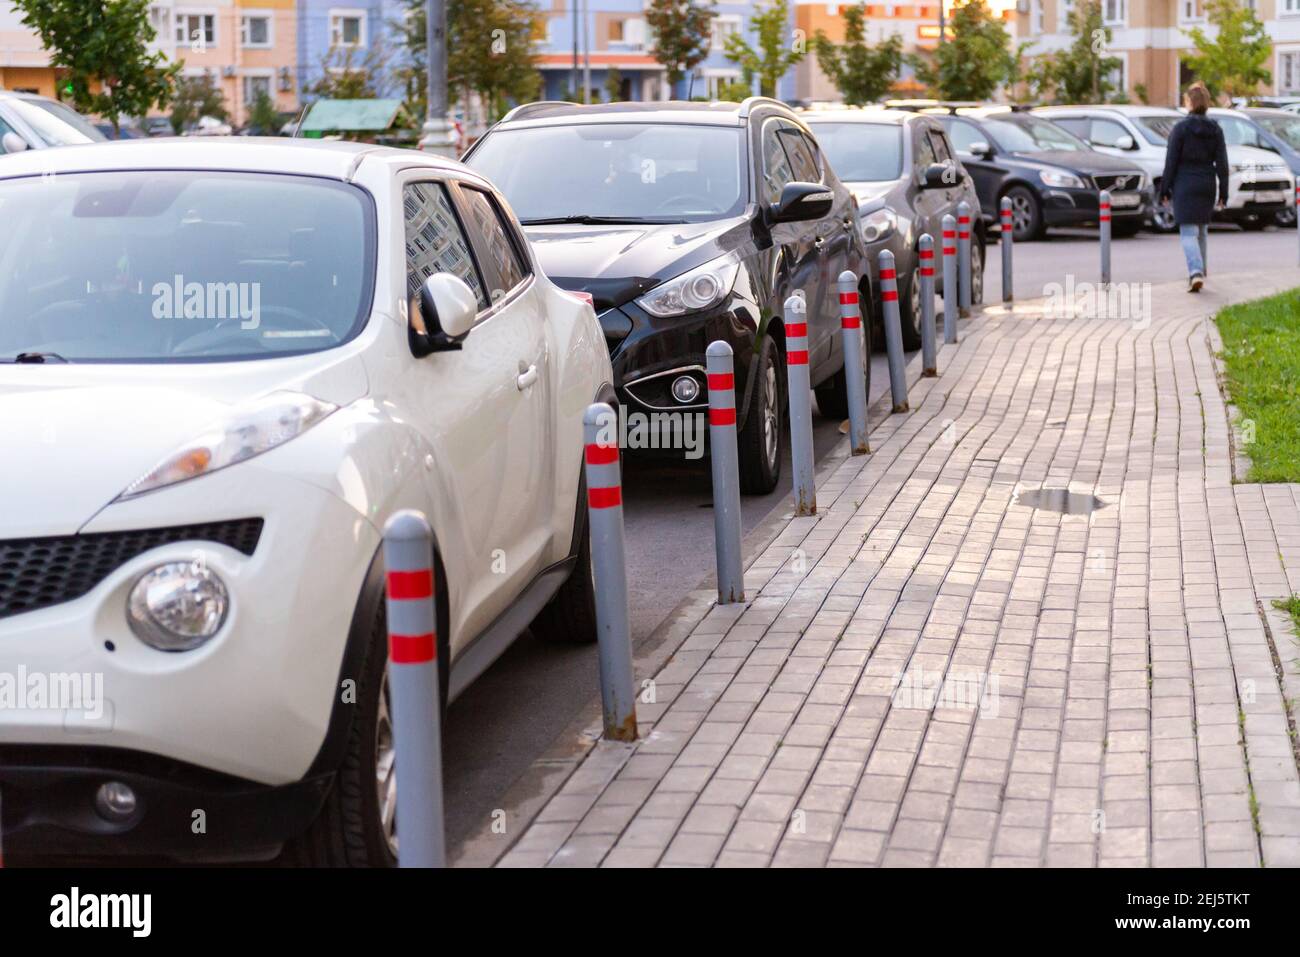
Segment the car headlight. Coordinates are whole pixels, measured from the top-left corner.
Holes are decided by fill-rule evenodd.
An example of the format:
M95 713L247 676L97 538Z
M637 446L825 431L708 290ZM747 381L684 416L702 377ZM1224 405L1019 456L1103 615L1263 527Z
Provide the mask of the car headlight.
M702 265L660 285L636 300L637 304L654 316L664 318L683 315L704 310L719 303L729 295L734 285L740 269L740 261L729 256Z
M305 432L337 409L336 405L300 393L273 392L238 408L226 419L167 456L146 474L127 487L117 498L122 500L219 470L270 450Z
M864 241L869 244L887 237L897 228L897 216L893 211L883 207L861 218L861 227Z
M229 603L227 590L219 575L200 562L170 562L153 568L138 580L127 598L127 620L132 632L148 645L162 651L188 651L199 647L219 631L226 618Z
M1040 171L1039 175L1044 184L1051 187L1082 189L1086 188L1084 181L1077 175L1059 169L1045 169Z

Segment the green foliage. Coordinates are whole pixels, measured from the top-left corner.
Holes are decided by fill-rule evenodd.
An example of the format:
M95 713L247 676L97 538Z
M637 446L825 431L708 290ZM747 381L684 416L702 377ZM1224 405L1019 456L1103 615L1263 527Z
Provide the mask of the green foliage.
M370 99L379 96L378 90L386 84L388 54L381 45L375 44L363 54L353 47L332 49L322 57L320 78L307 90L311 96L328 99Z
M224 103L224 95L208 72L197 76L181 76L177 78L171 101L170 121L174 132L179 135L205 115L225 122L229 115Z
M752 86L737 80L719 84L716 98L720 101L740 102L752 95Z
M725 54L728 59L741 67L744 82L749 85L755 77L759 78L761 95L775 97L778 82L792 66L802 61L807 52L803 39L799 35L789 36L789 0L772 0L768 5L757 8L749 21L749 26L757 35L757 46L753 46L739 33L729 35L726 40Z
M1272 83L1272 76L1267 66L1272 56L1272 42L1254 11L1235 0L1209 0L1207 18L1210 24L1218 28L1216 36L1210 37L1200 26L1184 31L1195 47L1195 52L1183 53L1183 61L1214 95L1249 97L1256 94L1260 85Z
M1106 55L1113 35L1105 25L1100 0L1080 0L1070 17L1070 31L1075 39L1066 50L1043 58L1047 89L1053 91L1055 102L1072 104L1110 102L1124 94L1112 80L1113 73L1122 66L1121 58Z
M609 102L619 102L623 99L622 94L622 74L617 67L611 66L607 70L604 84L607 100Z
M706 5L690 0L651 0L644 13L646 22L654 36L654 54L657 61L665 67L668 81L675 84L707 57L710 49L712 22L716 15L711 2Z
M939 45L931 55L914 55L909 58L915 69L919 80L930 88L933 95L946 100L988 100L1001 85L1012 80L1016 69L1015 58L1010 49L1010 36L1001 19L992 13L984 0L972 0L954 10L949 21L952 37Z
M149 51L149 42L157 36L148 19L149 0L13 0L23 22L37 34L50 54L51 65L65 72L71 100L80 112L102 116L118 130L120 117L145 116L156 106L166 106L171 96L173 79L179 74L180 64L167 64L162 52Z
M830 41L823 31L818 31L814 40L814 49L818 63L823 71L840 92L848 105L861 105L882 100L890 90L898 74L903 61L901 36L895 34L874 48L865 41L865 4L843 8L845 42L838 46Z
M278 132L280 125L279 114L272 99L265 91L259 90L254 99L248 117L248 125L259 135L274 135Z

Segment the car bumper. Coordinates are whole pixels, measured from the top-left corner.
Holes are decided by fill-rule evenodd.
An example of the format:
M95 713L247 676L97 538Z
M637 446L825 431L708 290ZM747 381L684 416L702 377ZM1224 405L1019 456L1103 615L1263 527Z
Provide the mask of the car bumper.
M1099 193L1094 190L1082 190L1049 188L1042 191L1044 223L1050 227L1097 225L1099 219ZM1151 193L1149 189L1134 193L1118 193L1112 196L1112 221L1142 220L1149 214L1151 205Z
M105 508L82 531L86 533L147 529L240 518L263 518L264 524L253 555L211 541L191 540L156 546L118 565L78 599L0 619L0 671L44 676L51 683L59 676L80 676L82 687L96 689L79 701L34 701L0 709L0 746L107 748L148 754L268 786L294 784L306 775L323 746L338 692L341 665L353 610L380 537L372 525L354 509L327 491L278 473L256 460ZM127 627L126 598L138 578L158 563L202 561L223 579L229 592L229 615L217 635L193 652L163 652L146 645Z

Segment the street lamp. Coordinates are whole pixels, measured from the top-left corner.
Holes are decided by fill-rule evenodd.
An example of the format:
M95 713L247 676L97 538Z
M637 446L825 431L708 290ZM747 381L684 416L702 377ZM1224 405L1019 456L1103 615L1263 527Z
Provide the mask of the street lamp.
M453 158L457 157L453 127L447 119L448 103L446 37L446 0L427 0L426 15L426 42L428 61L427 113L419 146L421 150Z

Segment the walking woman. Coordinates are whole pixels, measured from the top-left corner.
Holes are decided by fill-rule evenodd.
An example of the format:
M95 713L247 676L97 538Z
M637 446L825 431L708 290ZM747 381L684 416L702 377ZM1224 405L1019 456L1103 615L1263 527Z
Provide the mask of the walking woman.
M1227 199L1229 171L1225 139L1221 127L1205 115L1212 101L1205 84L1197 82L1187 90L1184 102L1190 114L1175 125L1169 137L1166 162L1161 187L1161 202L1172 196L1175 220L1178 225L1189 274L1189 292L1199 292L1203 285L1206 269L1208 227L1215 209L1222 208Z

